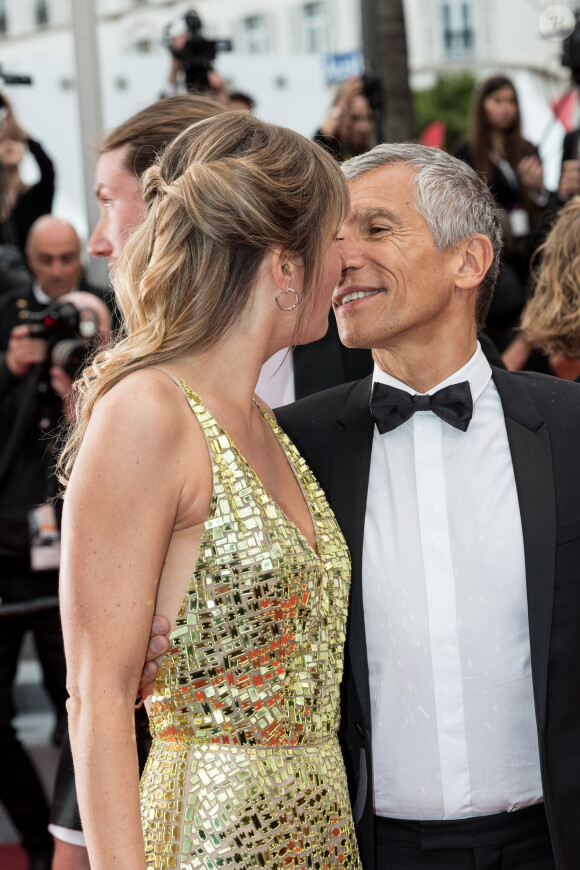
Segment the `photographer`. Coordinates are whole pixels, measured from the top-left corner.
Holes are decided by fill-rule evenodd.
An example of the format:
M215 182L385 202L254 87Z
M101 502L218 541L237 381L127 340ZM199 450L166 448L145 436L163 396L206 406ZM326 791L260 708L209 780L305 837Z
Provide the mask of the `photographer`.
M365 94L363 80L360 76L350 79L342 85L324 122L312 138L323 145L339 162L370 150L374 124L371 106Z
M183 16L181 26L185 25L185 30L173 35L171 21L164 29L163 42L173 56L167 82L159 96L164 97L174 96L178 93L180 81L183 81L187 93L207 96L228 106L229 98L224 81L212 66L218 51L229 51L233 48L229 39L209 40L204 37L202 23L196 12L190 10Z
M57 228L69 242L60 254L47 259L47 250L42 241L46 231L55 230L55 218L41 218L42 223L33 226L29 242L29 261L37 279L30 278L27 286L0 298L0 770L0 799L21 835L23 847L29 852L31 870L50 870L53 841L47 831L49 809L40 781L11 724L14 713L11 692L22 640L27 631L33 632L46 687L58 715L54 738L58 743L65 725L65 669L58 609L59 526L52 500L57 490L52 471L55 461L56 440L50 433L66 411L66 398L78 363L91 352L92 340L75 337L76 331L89 335L91 324L98 324L96 306L102 312L103 302L87 293L66 295L79 284L80 256L75 266L75 246L79 243L72 227L62 221ZM109 324L93 327L95 333Z

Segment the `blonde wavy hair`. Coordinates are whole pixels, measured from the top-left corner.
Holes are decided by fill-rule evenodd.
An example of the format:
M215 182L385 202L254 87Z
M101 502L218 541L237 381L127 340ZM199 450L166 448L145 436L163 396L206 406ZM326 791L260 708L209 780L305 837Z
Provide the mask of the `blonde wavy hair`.
M277 248L300 260L304 275L297 329L310 314L321 267L321 253L331 234L338 229L348 210L347 184L338 165L323 148L291 130L261 121L247 113L228 112L188 126L142 176L142 194L148 210L144 221L127 242L114 274L115 295L124 319L124 336L94 360L76 383L76 421L59 460L59 479L66 486L96 401L128 373L151 365L159 365L181 355L210 348L237 322L249 298L259 268L267 251Z
M521 328L526 337L538 344L547 353L561 354L568 357L580 357L580 197L574 197L563 207L543 244L537 250L533 258L541 257L541 263L535 276L532 295L523 312Z

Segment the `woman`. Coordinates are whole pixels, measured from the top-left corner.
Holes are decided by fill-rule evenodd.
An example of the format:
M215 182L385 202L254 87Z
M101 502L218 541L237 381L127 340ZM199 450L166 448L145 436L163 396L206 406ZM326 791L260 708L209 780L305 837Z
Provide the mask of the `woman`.
M345 183L331 156L299 135L240 113L226 113L187 128L144 176L143 191L148 210L145 221L128 242L116 268L115 289L125 320L126 338L98 359L83 381L75 428L62 461L70 480L65 498L62 612L69 671L69 722L80 806L92 870L180 867L283 867L290 856L313 867L359 867L342 758L336 737L348 590L348 552L328 505L303 460L253 394L262 363L282 347L319 338L326 330L330 296L341 269L334 238L348 206ZM154 609L174 617L170 648L162 660L149 711L154 743L142 778L140 815L133 707ZM104 655L100 628L104 614L114 620Z
M529 256L528 243L531 229L547 203L547 194L544 188L542 166L536 147L522 136L519 103L513 82L504 76L498 75L487 80L481 85L473 105L470 126L466 141L455 151L455 156L465 161L485 177L503 216L504 246L500 276L487 323L491 337L502 351L509 343L525 301L525 287L529 273Z
M16 120L12 106L4 93L1 97L6 113L0 125L0 244L11 244L23 251L29 229L38 217L51 212L55 186L55 174L52 162L39 143L29 137ZM39 180L33 185L25 184L20 175L20 166L25 155L25 145L37 163L40 174Z
M341 87L325 120L313 136L314 140L325 147L332 155L339 162L370 150L374 123L372 110L364 90L364 85L361 76L350 79Z
M523 312L521 346L536 344L549 356L550 365L555 373L570 380L580 380L580 198L574 197L562 209L547 238L537 252L541 259L541 264L534 281L533 293Z

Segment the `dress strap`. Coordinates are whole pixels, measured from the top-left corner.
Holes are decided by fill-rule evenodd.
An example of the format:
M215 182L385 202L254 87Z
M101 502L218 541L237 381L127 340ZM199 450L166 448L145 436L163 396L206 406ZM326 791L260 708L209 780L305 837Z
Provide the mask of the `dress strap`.
M184 395L188 403L192 408L195 411L194 405L201 406L206 413L206 414L211 415L211 413L199 395L192 390L184 380L175 376L165 369L159 366L153 366L151 367L167 375L179 388Z
M159 366L151 366L164 373L179 387L198 422L204 434L213 464L215 451L213 441L221 436L225 436L230 441L228 437L202 399L184 380L175 376L165 369Z
M183 386L184 382L183 382L178 378L162 367L160 366L154 366L150 367L165 374L185 393Z

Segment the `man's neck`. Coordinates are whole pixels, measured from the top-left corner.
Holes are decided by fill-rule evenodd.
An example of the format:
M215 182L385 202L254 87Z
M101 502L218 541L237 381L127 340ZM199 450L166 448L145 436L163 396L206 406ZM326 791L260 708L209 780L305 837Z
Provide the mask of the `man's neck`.
M436 346L430 345L416 345L412 347L396 349L373 349L373 358L381 369L418 393L425 393L445 380L465 365L475 353L477 342L475 331L461 340L456 339Z

